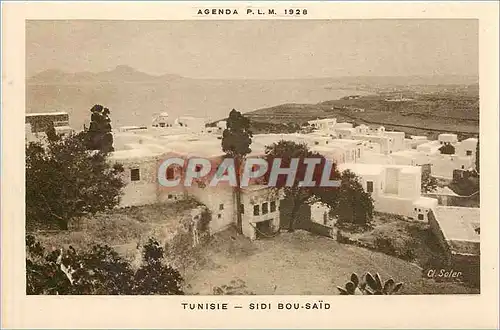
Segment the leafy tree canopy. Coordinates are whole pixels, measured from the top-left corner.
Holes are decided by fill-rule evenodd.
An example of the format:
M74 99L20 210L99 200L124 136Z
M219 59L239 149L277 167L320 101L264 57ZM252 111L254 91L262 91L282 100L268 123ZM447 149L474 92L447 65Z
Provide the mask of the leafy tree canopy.
M57 224L60 229L67 229L69 221L73 218L86 214L92 214L112 208L118 204L121 190L124 184L120 177L123 167L118 164L111 166L107 160L107 154L100 151L88 151L85 144L86 134L84 132L53 140L45 144L38 142L30 142L26 148L26 219L28 225L39 224L46 225Z
M369 224L373 218L373 212L374 208L373 203L373 199L369 193L365 191L357 176L352 171L347 170L342 172L341 179L341 185L338 192L337 202L332 211L335 216L337 217L339 222L344 222L362 225Z
M331 169L326 166L326 159L318 153L311 151L305 143L298 143L291 141L282 140L265 148L266 157L269 165L268 172L264 181L269 182L273 161L281 158L280 167L285 168L290 168L292 159L298 159L297 172L291 185L287 184L287 176L282 175L278 176L275 188L284 190L285 198L292 200L293 204L290 216L289 231L293 231L297 212L302 205L309 204L320 201L332 207L335 206L338 187L320 187L320 185L324 171L330 171L329 180L339 179L340 175L333 163ZM304 160L309 159L315 160L318 164L314 168L312 179L315 184L310 187L304 186L300 184L306 177L308 165Z
M142 265L135 271L128 261L124 260L109 246L98 245L94 246L88 251L76 251L73 247L47 252L33 236L26 236L26 243L27 252L26 263L27 294L32 295L42 294L65 295L150 295L154 294L171 295L178 295L183 294L181 287L183 280L179 272L166 265L164 259L164 252L156 240L150 239L143 249L143 256Z
M251 152L250 146L252 142L252 133L250 129L250 120L234 109L229 114L226 125L227 128L223 131L222 144L222 150L229 155L234 156L245 156Z

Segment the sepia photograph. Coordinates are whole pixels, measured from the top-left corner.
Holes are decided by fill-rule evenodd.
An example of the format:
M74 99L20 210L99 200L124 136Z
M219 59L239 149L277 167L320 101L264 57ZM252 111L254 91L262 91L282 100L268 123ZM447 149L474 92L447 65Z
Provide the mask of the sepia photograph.
M398 294L479 294L480 246L478 20L435 20L185 21L26 21L26 192L27 294L301 295ZM320 180L304 185L308 169L340 184L331 186Z
M498 322L498 49L498 16L491 11L499 6L457 3L437 4L328 3L202 2L179 3L98 2L92 3L24 3L7 5L2 15L2 295L2 326L18 328L239 328L483 327Z

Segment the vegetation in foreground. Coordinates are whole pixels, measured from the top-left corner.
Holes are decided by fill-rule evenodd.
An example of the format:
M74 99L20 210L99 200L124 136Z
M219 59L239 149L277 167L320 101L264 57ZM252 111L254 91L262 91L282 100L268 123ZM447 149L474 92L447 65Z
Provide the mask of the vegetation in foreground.
M94 245L90 251L78 251L71 246L67 249L48 251L32 236L26 236L26 294L31 295L38 295L42 294L55 295L148 295L156 294L167 295L183 295L182 286L183 279L179 272L165 264L165 257L164 250L156 240L150 239L142 250L142 263L137 270L108 245Z
M342 287L337 287L341 295L358 295L362 294L367 295L391 295L396 294L399 292L403 285L401 282L397 283L391 278L387 279L385 282L381 280L380 274L376 273L374 276L368 272L363 276L364 281L361 281L356 273L352 273L349 281Z

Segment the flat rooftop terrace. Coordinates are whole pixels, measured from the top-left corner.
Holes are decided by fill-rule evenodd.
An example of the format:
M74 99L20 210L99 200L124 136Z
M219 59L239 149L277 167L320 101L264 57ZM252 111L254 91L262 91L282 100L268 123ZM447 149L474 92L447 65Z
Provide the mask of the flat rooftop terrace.
M480 234L476 230L480 224L480 208L451 207L439 206L436 209L436 219L444 236L447 241L452 252L463 254L467 254L480 255Z
M446 239L451 240L456 240L479 241L480 235L474 230L479 226L480 220L480 209L478 208L455 207L443 206L438 206L436 209L436 218L441 227L441 228L445 235Z

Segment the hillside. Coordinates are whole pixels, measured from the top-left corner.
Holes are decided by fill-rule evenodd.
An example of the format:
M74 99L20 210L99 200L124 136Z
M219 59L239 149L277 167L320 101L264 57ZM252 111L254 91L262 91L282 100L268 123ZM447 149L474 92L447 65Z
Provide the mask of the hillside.
M257 128L269 125L301 125L312 119L335 117L339 121L347 121L355 124L382 125L389 129L398 130L413 134L434 136L444 132L457 132L461 137L474 136L479 133L479 100L477 89L473 86L466 86L458 87L442 86L439 91L423 93L419 92L391 93L384 92L374 95L356 97L352 99L347 98L322 102L315 104L285 104L269 108L261 109L246 114L254 123Z

